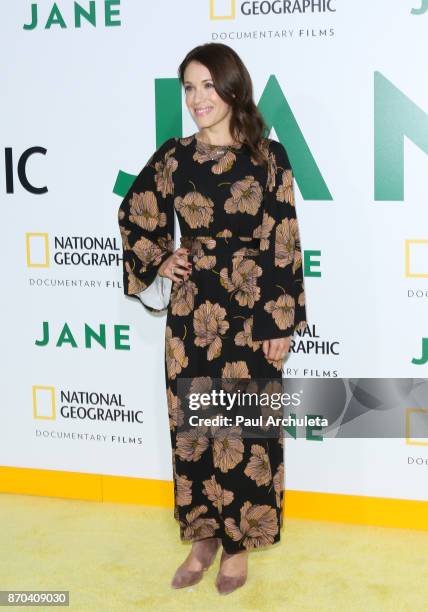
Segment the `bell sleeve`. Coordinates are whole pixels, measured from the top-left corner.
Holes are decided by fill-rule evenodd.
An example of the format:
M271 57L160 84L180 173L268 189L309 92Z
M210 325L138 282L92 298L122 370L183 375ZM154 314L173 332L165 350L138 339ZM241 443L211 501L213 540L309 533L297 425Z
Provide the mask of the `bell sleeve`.
M167 309L170 299L172 280L158 274L159 267L174 251L174 208L173 204L174 184L173 174L178 164L174 156L176 147L176 138L171 138L164 142L153 154L134 181L123 200L118 211L118 220L122 243L123 289L125 295L139 299L149 311L159 312Z
M302 259L299 230L296 212L293 182L294 178L286 150L282 144L271 139L269 144L267 181L263 203L263 217L257 233L260 240L259 254L257 256L257 262L261 270L258 280L260 295L255 304L253 319L252 338L256 341L291 336L295 330L303 331L307 327Z

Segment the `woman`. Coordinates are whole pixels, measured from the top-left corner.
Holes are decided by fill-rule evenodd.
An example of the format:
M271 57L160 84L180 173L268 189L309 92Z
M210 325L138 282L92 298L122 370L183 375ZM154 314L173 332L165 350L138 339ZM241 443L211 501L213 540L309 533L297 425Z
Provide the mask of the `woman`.
M119 223L123 244L124 294L139 298L149 310L167 310L165 342L165 372L171 436L175 502L174 517L178 520L181 540L192 542L192 549L175 574L171 585L177 588L197 583L213 561L220 543L223 548L216 584L219 593L230 593L246 581L248 551L279 542L282 523L284 481L283 438L251 440L240 435L240 431L220 431L215 438L195 427L189 435L178 431L183 418L177 387L179 378L192 378L198 391L210 388L212 378L282 378L282 366L294 331L307 326L299 233L295 208L292 170L285 148L278 142L263 136L268 131L253 101L251 77L236 52L226 45L211 42L189 51L179 68L179 78L184 87L187 107L199 130L189 137L170 137L154 153L131 186L119 209ZM174 210L180 226L181 244L174 252Z

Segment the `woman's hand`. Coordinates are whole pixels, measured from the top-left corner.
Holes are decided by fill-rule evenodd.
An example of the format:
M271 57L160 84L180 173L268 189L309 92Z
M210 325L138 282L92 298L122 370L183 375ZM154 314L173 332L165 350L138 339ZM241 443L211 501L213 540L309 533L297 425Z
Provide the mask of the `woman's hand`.
M181 283L188 278L192 269L192 263L188 262L186 259L190 251L184 247L180 247L169 257L163 262L159 268L158 273L161 276L167 277L173 281Z
M263 340L262 348L267 359L272 360L277 360L285 358L289 350L291 340L291 336L286 337L267 340Z

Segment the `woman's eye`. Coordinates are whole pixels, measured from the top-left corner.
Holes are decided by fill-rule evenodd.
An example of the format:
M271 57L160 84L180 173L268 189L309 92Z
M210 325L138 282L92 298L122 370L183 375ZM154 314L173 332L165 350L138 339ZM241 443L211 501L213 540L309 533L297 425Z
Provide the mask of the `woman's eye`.
M185 93L186 92L189 91L192 87L193 86L186 85L184 88ZM209 88L210 88L214 87L213 83L206 83L205 86Z

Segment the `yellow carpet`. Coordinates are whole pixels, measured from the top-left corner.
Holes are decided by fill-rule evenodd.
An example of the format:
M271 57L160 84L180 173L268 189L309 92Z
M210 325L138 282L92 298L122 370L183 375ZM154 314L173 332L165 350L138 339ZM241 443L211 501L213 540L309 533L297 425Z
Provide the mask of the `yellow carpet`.
M366 611L422 612L428 610L428 532L292 519L286 519L281 542L270 549L251 553L249 559L249 574L246 586L227 596L219 596L213 586L221 554L199 584L187 589L173 590L169 585L173 573L190 549L189 545L180 543L172 509L113 503L102 503L21 495L0 494L0 551L0 589L70 590L70 610L86 612L122 611L129 612L140 610L178 612L220 610L281 612Z

